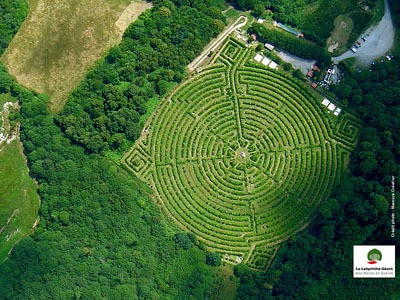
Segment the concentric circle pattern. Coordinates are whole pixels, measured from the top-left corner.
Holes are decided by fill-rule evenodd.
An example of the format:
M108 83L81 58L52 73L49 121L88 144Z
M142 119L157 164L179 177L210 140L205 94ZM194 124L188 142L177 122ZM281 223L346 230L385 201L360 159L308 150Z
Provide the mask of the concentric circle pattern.
M279 244L308 224L319 202L328 196L334 184L339 177L343 166L356 141L357 121L349 115L342 116L338 123L333 125L322 106L302 87L281 73L264 68L251 62L252 52L230 38L221 51L214 63L181 85L162 101L147 124L142 136L125 159L126 163L137 176L149 183L155 193L156 200L168 216L183 228L195 234L210 250L221 252L226 260L235 263L243 261L255 269L266 269Z

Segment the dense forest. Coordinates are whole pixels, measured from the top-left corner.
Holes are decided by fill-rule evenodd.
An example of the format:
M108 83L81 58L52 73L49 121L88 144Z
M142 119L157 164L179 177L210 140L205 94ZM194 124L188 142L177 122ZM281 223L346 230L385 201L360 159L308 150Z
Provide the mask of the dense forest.
M140 192L139 184L118 167L98 155L88 155L82 146L73 145L55 124L41 95L35 95L13 83L9 89L22 105L19 117L21 121L21 135L33 177L38 181L42 203L40 211L41 222L34 236L25 239L16 247L7 261L0 266L0 287L2 299L31 299L36 295L42 299L187 299L192 296L196 299L205 298L212 290L212 279L213 271L206 263L206 253L197 248L198 243L193 236L176 232L175 228L170 227L145 193Z
M10 257L0 267L0 299L204 299L213 294L215 269L209 265L215 265L215 255L201 250L202 246L193 235L180 232L164 219L149 197L146 189L117 165L96 154L91 154L84 147L74 144L55 123L54 117L49 113L45 95L34 94L15 83L2 66L0 75L1 81L1 93L8 93L20 101L21 111L11 117L21 122L21 135L32 176L37 180L42 203L40 211L41 221L34 235L21 241L14 249ZM187 8L184 17L190 19L192 14L198 16L198 10ZM162 2L172 11L178 10L171 2ZM156 7L154 13L163 21ZM164 30L173 30L165 25ZM171 52L177 51L171 46Z
M158 1L153 9L144 14L126 30L122 42L111 50L104 60L97 67L92 70L70 98L63 112L57 117L57 121L68 137L84 146L92 152L98 153L107 150L126 150L128 143L137 139L141 131L140 118L146 111L146 104L152 97L163 97L175 83L180 82L184 75L186 65L199 54L205 45L225 27L224 18L221 13L223 2L217 0L216 5L209 7L200 1L196 1L196 7L185 6L182 2L178 7L169 1Z
M400 2L395 0L391 0L389 1L392 14L393 20L397 26L400 26Z
M373 13L371 9L373 9L378 0L366 0L360 1L354 0L342 1L320 0L295 0L291 1L285 0L237 0L231 2L242 10L253 10L253 14L257 16L272 16L273 19L284 23L299 29L309 39L315 42L325 48L327 38L329 37L334 28L334 21L337 16L342 14L348 16L353 19L355 26L353 30L357 33L361 33L372 17ZM367 11L364 7L368 7Z
M367 70L360 72L355 75L348 73L340 85L334 90L344 103L348 103L348 108L354 110L364 122L358 148L353 153L350 164L350 173L335 190L330 199L322 203L317 216L309 229L294 236L280 252L277 260L266 274L255 273L243 267L237 267L235 272L241 278L238 293L238 299L319 299L327 297L331 299L400 299L400 279L352 279L352 248L354 244L389 245L397 245L396 257L399 257L400 237L398 232L394 238L391 235L391 180L394 175L396 188L400 186L400 59L389 61L385 60L374 65L371 71ZM400 223L400 188L396 189L396 224ZM267 289L265 283L273 284L272 291ZM400 19L397 14L397 23ZM397 260L397 269L400 266Z
M300 39L291 34L273 29L268 29L262 24L255 23L249 30L251 33L255 33L257 36L259 41L263 43L271 43L275 45L279 48L297 56L307 59L314 59L318 60L321 64L326 65L330 63L330 58L323 47L319 46L308 41L303 39Z
M0 56L4 52L8 45L11 41L13 37L17 32L20 26L26 17L28 13L28 3L25 1L17 1L3 0L0 4Z
M121 44L113 49L91 72L73 94L64 112L55 117L49 114L45 97L26 90L14 82L4 69L0 67L0 93L9 93L21 102L21 112L11 117L21 122L21 134L32 175L38 182L42 205L40 212L41 222L35 234L16 246L9 259L0 266L0 299L213 299L216 287L215 268L208 266L217 264L215 255L206 253L193 235L182 233L165 221L148 197L145 187L98 153L110 149L122 150L137 137L141 129L140 118L145 112L145 103L154 97L161 97L184 76L184 67L222 27L225 21L221 14L223 1L155 1L155 6L128 29ZM399 279L371 280L352 280L352 245L357 244L396 244L399 258L399 233L394 239L390 236L389 197L391 176L396 176L396 186L400 186L400 98L400 53L394 60L376 64L372 69L354 75L349 73L335 92L364 122L359 146L351 158L350 173L336 189L329 200L323 203L311 227L294 237L284 246L268 273L253 272L241 264L234 269L239 280L238 299L349 299L359 294L365 299L400 299ZM22 1L2 1L1 13L0 39L3 52L26 15L26 3ZM278 5L265 2L237 1L236 5L262 5L277 12ZM394 11L400 12L400 3L392 1ZM396 14L395 21L400 26L400 14ZM396 195L398 211L400 195L398 190ZM400 214L396 213L396 223L400 223ZM21 11L14 7L19 3Z

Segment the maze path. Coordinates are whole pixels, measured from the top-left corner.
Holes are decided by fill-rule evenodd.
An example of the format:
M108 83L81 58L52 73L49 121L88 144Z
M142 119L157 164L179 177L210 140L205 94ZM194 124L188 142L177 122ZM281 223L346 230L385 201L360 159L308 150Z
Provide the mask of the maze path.
M230 38L212 64L177 88L172 94L162 101L147 123L141 137L123 160L130 170L154 189L156 201L167 215L184 229L194 233L210 250L220 252L230 262L234 263L242 260L254 269L265 269L273 258L280 244L309 223L319 202L327 197L340 176L351 151L356 144L359 124L356 118L344 113L335 127L329 122L326 113L310 93L284 74L253 64L249 59L254 53Z

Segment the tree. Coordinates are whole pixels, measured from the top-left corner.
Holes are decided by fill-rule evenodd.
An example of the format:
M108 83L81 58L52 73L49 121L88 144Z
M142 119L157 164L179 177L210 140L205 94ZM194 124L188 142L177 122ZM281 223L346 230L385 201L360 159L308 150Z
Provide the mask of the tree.
M159 8L159 12L160 16L161 16L165 18L170 16L171 14L171 10L168 8L164 6L163 6Z
M225 27L225 25L223 21L218 19L215 19L213 22L214 31L218 34L219 33L223 31Z
M347 85L342 85L337 91L338 96L342 99L347 99L351 96L352 90L351 86Z
M377 210L382 213L386 213L388 211L389 205L388 200L382 195L375 195L373 196L375 204Z
M294 77L298 79L304 79L305 77L303 73L298 69L296 69L293 73Z
M206 263L211 266L220 266L221 264L221 259L220 254L219 254L215 252L208 252L206 256Z
M187 250L193 247L194 247L194 245L188 234L184 233L177 233L174 238L175 242L176 248L179 249Z
M253 12L254 16L258 17L262 16L265 12L265 7L263 3L259 3L255 5L254 6Z
M4 65L0 64L0 93L6 93L10 92L13 81L11 77L4 71L6 70L2 70Z
M253 9L254 5L256 1L254 0L237 0L237 5L243 10L249 10Z

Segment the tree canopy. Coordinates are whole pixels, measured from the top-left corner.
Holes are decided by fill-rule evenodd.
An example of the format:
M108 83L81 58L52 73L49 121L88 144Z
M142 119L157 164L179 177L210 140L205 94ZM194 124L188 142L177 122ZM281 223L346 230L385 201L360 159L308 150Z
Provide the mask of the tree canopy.
M140 116L146 113L146 103L152 98L162 98L170 89L173 85L181 81L185 73L185 67L221 29L221 24L225 20L221 13L221 1L210 1L211 5L218 6L209 6L202 2L176 1L177 5L169 1L156 1L154 8L144 14L126 30L122 42L110 50L108 54L87 76L70 98L65 108L56 119L58 123L68 137L74 141L83 145L90 151L97 153L107 150L126 150L130 143L138 138L143 124L140 123Z
M396 187L400 185L400 112L400 72L400 61L395 59L390 62L386 60L377 64L370 70L361 71L355 75L347 73L345 78L335 91L339 94L343 93L343 89L347 89L346 96L341 99L348 101L349 108L358 113L364 123L358 146L351 157L349 174L339 185L329 200L322 203L318 214L308 230L300 233L287 242L279 254L271 269L258 280L259 276L249 271L239 273L240 281L238 293L240 299L261 299L266 292L265 283L271 284L273 288L266 298L287 299L319 299L328 295L332 299L349 299L356 294L369 299L378 299L382 298L395 299L400 296L399 279L385 279L384 288L382 281L369 279L352 279L352 253L353 245L363 244L378 245L393 245L400 246L400 238L397 233L393 238L391 229L392 215L394 213L396 225L400 220L399 207L400 192L395 191L395 210L391 209L392 189L392 179ZM399 268L399 261L395 264Z
M23 239L14 249L11 255L0 267L0 299L29 299L34 295L39 295L43 299L172 299L206 299L213 289L212 270L206 263L206 253L198 248L192 236L180 232L163 218L139 182L118 166L98 155L90 155L82 146L73 144L61 131L48 111L47 104L40 95L35 95L14 83L8 87L21 104L21 136L25 149L31 173L38 183L38 191L42 201L40 212L40 223L33 236Z
M28 13L28 3L24 0L19 1L7 0L2 0L0 7L0 56L4 52L8 45L11 41L13 37L17 32L20 26L25 19Z
M65 111L55 118L49 114L45 96L28 91L16 84L0 64L0 94L8 93L20 101L21 135L32 176L37 180L42 203L40 213L41 221L34 235L25 239L15 247L8 260L0 265L0 299L210 299L214 294L214 266L220 262L219 254L202 252L201 245L191 234L183 233L166 221L148 196L146 188L117 165L96 153L111 149L124 149L128 143L136 139L141 129L140 117L146 113L146 103L153 97L161 97L184 76L184 67L221 28L223 3L219 0L203 1L155 1L155 7L129 27L121 44L113 49L88 75L71 97ZM255 272L241 265L235 267L235 275L240 279L237 299L344 299L363 294L372 299L400 297L399 279L389 279L384 282L352 279L351 249L354 244L396 244L399 250L399 235L392 237L390 232L391 182L394 176L396 186L400 186L399 178L400 140L400 85L400 61L395 59L390 62L379 63L373 69L354 75L348 74L336 92L364 121L360 142L350 161L350 172L327 201L321 204L318 214L309 229L293 237L283 248L268 273ZM0 52L4 50L26 16L27 8L25 1L3 1L0 5ZM287 13L302 1L285 2L287 7L280 1L238 1L236 5L249 9L257 8L262 13L261 5L280 14L279 19L296 18ZM398 2L391 1L395 12L400 9ZM397 199L396 224L400 222ZM394 14L394 20L399 24L399 15Z

